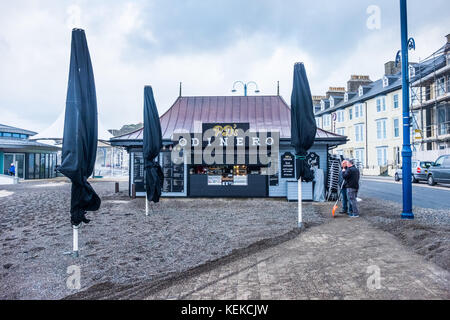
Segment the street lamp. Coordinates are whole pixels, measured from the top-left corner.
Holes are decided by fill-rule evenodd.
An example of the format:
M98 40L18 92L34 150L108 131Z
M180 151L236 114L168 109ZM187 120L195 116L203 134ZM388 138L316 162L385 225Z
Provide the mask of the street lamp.
M410 136L410 117L409 94L409 67L408 50L415 48L414 39L408 39L407 18L407 0L400 0L401 22L401 44L402 80L403 124L403 139L402 154L403 160L402 173L403 177L402 181L403 197L403 204L402 219L414 219L414 215L412 209L412 187L411 166L412 154Z
M237 81L235 82L234 82L232 91L233 93L237 92L236 87L237 84L241 84L243 86L244 90L244 96L247 96L247 90L249 85L253 84L256 88L255 93L260 93L260 91L256 82L252 81L245 83L241 81Z

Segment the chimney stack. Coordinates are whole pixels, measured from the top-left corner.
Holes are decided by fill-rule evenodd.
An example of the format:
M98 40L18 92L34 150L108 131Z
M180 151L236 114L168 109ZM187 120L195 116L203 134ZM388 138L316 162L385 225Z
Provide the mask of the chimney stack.
M336 96L342 96L342 98L345 94L345 87L329 87L329 89L326 93L326 98L329 99L331 95Z
M401 72L401 67L400 63L396 68L394 61L390 61L386 63L385 64L385 75L387 76L394 75L400 72Z
M350 92L357 92L360 85L364 86L368 85L372 83L369 76L367 75L351 75L351 77L349 81L347 83L347 91Z
M450 51L450 34L449 34L446 36L447 42L445 46L445 52L443 53L448 54Z

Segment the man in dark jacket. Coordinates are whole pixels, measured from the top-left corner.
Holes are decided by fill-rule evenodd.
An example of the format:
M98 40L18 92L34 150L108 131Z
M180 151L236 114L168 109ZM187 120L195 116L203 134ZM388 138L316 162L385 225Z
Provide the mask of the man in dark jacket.
M360 174L358 169L350 162L346 162L343 169L343 177L345 181L345 186L347 190L349 201L352 207L353 213L348 215L351 217L359 217L359 211L357 203L357 196L359 188L359 184Z
M353 213L352 206L348 199L348 194L347 189L344 183L343 173L342 168L339 174L338 183L340 190L342 202L342 209L339 214L348 214L349 216ZM347 160L343 160L341 165L343 169L347 164Z

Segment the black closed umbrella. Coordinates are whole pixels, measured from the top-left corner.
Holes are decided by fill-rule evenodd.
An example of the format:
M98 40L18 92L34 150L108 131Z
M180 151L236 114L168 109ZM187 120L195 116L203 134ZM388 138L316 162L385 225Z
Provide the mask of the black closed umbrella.
M295 148L296 156L297 179L299 182L298 186L299 216L299 227L302 223L301 212L301 180L311 182L314 178L314 173L310 168L306 160L307 153L314 143L317 129L315 120L311 93L304 65L303 63L296 63L294 67L293 87L291 99L291 145Z
M151 86L145 86L144 91L144 116L143 149L143 153L145 170L146 192L146 214L148 214L148 209L147 205L148 201L159 202L164 178L161 167L155 159L159 154L162 147L162 134L158 112L154 98L153 91Z
M93 171L97 152L97 110L96 93L93 72L85 32L81 29L73 29L72 34L70 68L66 104L63 141L62 154L62 162L58 169L61 173L70 179L72 183L71 198L71 222L73 226L78 226L83 222L88 224L90 220L85 217L87 211L95 211L99 209L101 200L87 180Z

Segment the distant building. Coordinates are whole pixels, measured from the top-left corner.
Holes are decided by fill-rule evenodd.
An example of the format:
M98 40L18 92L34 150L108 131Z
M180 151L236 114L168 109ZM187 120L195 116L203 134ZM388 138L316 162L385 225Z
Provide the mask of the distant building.
M441 155L446 154L450 154L450 34L446 36L448 42L426 60L417 65L411 70L413 77L411 84L411 97L412 109L419 123L415 124L417 131L414 132L415 136L416 153L417 159L424 160L434 161Z
M334 152L348 158L356 159L360 166L364 167L364 172L370 174L392 173L394 168L400 167L402 159L401 155L403 136L402 105L402 83L400 66L396 66L394 61L389 61L384 66L385 70L383 78L372 82L368 76L352 75L348 82L343 98L340 91L332 88L327 92L326 98L321 100L321 106L320 111L316 111L316 122L320 128L348 137L347 144L338 146ZM426 60L419 63L410 63L409 72L411 83L411 142L413 146L413 158L420 160L426 160L435 161L439 154L450 153L450 87L449 83L450 67L450 34L447 38L447 44Z
M0 125L0 174L8 175L8 173L11 163L17 164L16 169L19 179L37 179L52 178L56 176L55 170L57 158L57 154L59 147L28 140L32 136L37 134L35 132L1 124Z

